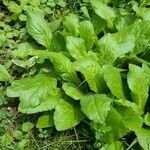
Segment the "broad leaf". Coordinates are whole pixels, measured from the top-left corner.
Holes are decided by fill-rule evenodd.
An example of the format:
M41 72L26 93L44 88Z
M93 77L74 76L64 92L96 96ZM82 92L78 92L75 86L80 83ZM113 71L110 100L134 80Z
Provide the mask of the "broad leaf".
M138 132L136 132L137 138L139 143L144 150L149 150L150 148L150 130L148 129L140 128L142 129Z
M19 44L18 48L19 49L12 51L13 56L17 57L24 58L26 57L29 50L29 49L33 49L31 50L35 49L30 43L26 42Z
M102 65L105 64L113 64L116 60L117 58L122 56L127 53L133 51L134 45L135 40L133 35L131 35L122 39L121 37L121 39L117 39L115 34L108 34L104 36L104 37L99 40L98 45L97 51L99 55L100 61L100 62Z
M125 135L126 135L127 131L128 133L128 128L125 126L121 116L120 115L113 107L109 112L105 122L106 122L106 127L104 128L108 128L106 132L104 131L102 131L102 136L101 138L104 142L109 143L116 141Z
M24 132L28 132L32 130L34 126L33 123L29 122L26 122L22 124L22 131Z
M68 83L64 83L62 87L66 94L72 98L76 100L80 100L82 98L83 94L78 88L78 86L77 88L74 84Z
M61 32L55 32L53 35L51 42L51 48L52 50L58 52L67 50L66 49L66 42L64 37Z
M4 66L0 64L0 81L10 81L11 77L7 70Z
M80 72L84 75L86 81L88 82L90 89L97 93L101 93L105 91L106 88L104 80L102 74L102 69L99 64L95 61L89 58L85 58L87 59L81 59L75 62L74 65L76 70Z
M50 59L54 66L56 72L66 81L72 82L77 84L78 83L80 82L77 76L74 68L72 63L67 57L60 53L51 53L49 59L50 57Z
M133 9L136 13L136 14L142 18L144 20L150 20L150 12L149 8L143 7L138 7L134 5L133 8Z
M113 21L116 16L113 9L108 6L101 1L97 0L90 0L90 2L96 14L100 16L102 18L107 21L109 27L112 27L113 25Z
M140 22L135 22L135 23L125 27L115 34L114 33L114 38L118 41L123 41L121 40L128 39L131 35L131 37L134 36L133 42L134 40L135 44L135 45L132 51L136 54L138 54L144 52L148 46L148 44L150 40L150 35L149 37L150 31L150 21L138 21Z
M118 56L118 45L117 41L113 38L111 34L108 34L101 39L100 40L98 44L98 49L97 49L98 51L100 62L102 65L105 64L113 64L117 58Z
M94 27L96 35L98 35L102 32L104 31L105 27L107 27L107 21L101 18L101 17L94 13L92 13L91 16L91 21Z
M119 69L114 67L110 65L105 65L104 67L103 65L103 70L104 78L107 84L107 85L111 91L113 95L117 97L118 98L124 98L124 94L123 90L122 81Z
M56 79L53 78L43 74L40 74L34 77L30 77L24 78L20 80L14 81L10 87L8 87L7 92L7 96L12 97L19 97L20 99L19 110L24 113L29 113L27 114L33 113L50 110L54 108L56 106L58 98L61 96L60 91L56 88L57 84L57 83Z
M101 124L104 123L107 117L109 110L110 112L111 106L110 107L112 100L112 99L106 96L107 95L100 94L102 95L98 94L92 94L94 95L90 94L92 95L87 95L82 98L80 102L81 106L81 109L89 119Z
M84 38L85 44L87 51L91 50L93 46L94 40L96 37L94 30L94 28L91 22L89 21L84 21L80 23L79 30L80 36L83 40Z
M86 56L86 52L85 43L83 39L70 36L68 36L66 40L66 46L70 54L74 59L78 59L83 58Z
M115 40L118 42L118 55L119 57L124 55L125 54L129 52L132 52L134 48L135 44L135 39L134 35L130 35L124 38L120 39L120 41Z
M64 26L65 26L65 30L69 33L71 34L69 35L77 36L79 31L78 30L79 23L79 19L77 15L73 14L69 14L69 15L65 17Z
M36 127L39 128L46 128L54 126L53 113L51 112L47 112L43 114L38 118L38 122L36 123Z
M131 91L133 101L144 111L145 106L147 101L149 88L149 82L142 68L135 65L130 64L129 66L129 70L128 74L127 79L128 84Z
M141 129L143 122L143 120L139 113L134 110L131 104L131 106L126 105L126 103L122 103L122 101L118 101L118 100L113 104L115 105L113 105L116 110L120 115L122 119L124 126L125 126L129 129L133 131L139 131Z
M40 10L34 11L28 10L27 28L30 35L40 44L46 47L46 48L50 48L51 40L52 36L51 31L48 24L44 19L44 15L42 14Z
M33 67L31 66L35 65L36 61L37 61L37 57L35 56L33 57L32 57L28 60L27 60L13 59L12 61L14 64L23 68L28 68L26 69Z
M150 67L149 69L148 65L144 64L142 64L143 71L144 71L146 76L149 81L149 86L150 84Z
M54 122L55 126L58 131L66 130L75 126L80 123L80 122L82 119L82 114L80 110L80 108L77 103L74 103L65 99L60 99L59 103L55 109L54 116Z
M144 117L144 123L149 126L150 126L150 113L148 112L147 112Z

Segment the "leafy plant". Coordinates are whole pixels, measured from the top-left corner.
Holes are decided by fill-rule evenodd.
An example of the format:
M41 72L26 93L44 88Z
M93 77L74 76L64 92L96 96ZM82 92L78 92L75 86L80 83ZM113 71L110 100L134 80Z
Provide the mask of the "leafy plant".
M147 14L148 14L147 6L149 6L149 2L143 1L138 3L134 1L128 2L122 1L119 3L108 1L89 0L85 3L84 12L82 17L77 13L71 13L61 17L61 27L54 30L50 27L48 20L45 19L46 14L38 8L27 8L27 13L26 26L28 34L27 39L32 39L33 41L22 42L19 47L11 52L12 62L13 66L23 69L27 69L19 79L8 73L4 66L0 65L0 80L4 82L9 82L11 86L7 86L6 95L12 98L19 98L19 104L18 109L21 113L28 114L33 114L39 117L36 122L36 127L40 129L43 128L51 128L55 127L58 131L70 130L83 122L88 122L95 135L96 142L94 148L110 150L111 149L119 150L136 148L141 149L148 150L150 144L149 131L149 110L150 64L149 60L150 40L150 19ZM25 122L22 127L23 132L30 132L34 125L29 122ZM46 133L42 133L40 137L47 137ZM61 6L68 4L64 2ZM58 1L53 4L58 5Z

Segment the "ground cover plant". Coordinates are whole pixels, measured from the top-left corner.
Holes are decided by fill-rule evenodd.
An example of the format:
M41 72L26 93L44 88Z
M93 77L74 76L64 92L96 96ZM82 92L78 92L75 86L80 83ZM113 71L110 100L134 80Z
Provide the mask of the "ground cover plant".
M149 93L150 79L150 0L125 1L109 0L73 0L69 1L57 0L20 0L16 1L4 0L0 0L0 7L0 72L0 149L31 149L35 150L72 149L80 149L119 150L150 150L150 98Z

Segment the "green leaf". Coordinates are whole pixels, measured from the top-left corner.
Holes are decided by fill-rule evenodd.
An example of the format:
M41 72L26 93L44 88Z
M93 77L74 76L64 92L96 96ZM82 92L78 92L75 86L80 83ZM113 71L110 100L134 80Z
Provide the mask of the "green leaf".
M113 64L117 58L118 56L118 45L117 41L113 38L111 34L107 34L107 35L100 39L99 43L98 44L98 49L97 49L98 51L100 62L102 65L105 64Z
M86 6L83 6L80 8L83 13L86 17L90 18L88 10Z
M22 139L24 140L20 141L18 145L19 149L22 149L20 150L24 149L26 149L24 148L28 146L30 142L29 139Z
M98 35L102 32L104 31L104 30L107 26L107 21L103 19L99 16L97 14L93 13L92 15L91 13L91 21L94 27L96 35Z
M22 124L22 131L25 132L29 132L34 126L31 122L26 122Z
M55 32L53 35L51 42L51 48L52 50L58 52L67 50L66 49L66 42L61 32Z
M114 67L110 65L104 65L103 67L103 71L105 82L106 80L107 85L111 91L113 95L117 97L118 98L124 98L124 94L123 90L122 81L119 69Z
M113 21L116 16L113 9L105 4L101 1L97 0L90 0L90 2L96 14L100 16L102 18L107 21L109 27L113 27Z
M144 117L144 123L149 126L150 126L150 113L148 112L147 112Z
M0 81L10 81L11 77L7 70L4 66L0 64Z
M9 1L9 3L8 7L9 11L14 13L18 14L22 12L22 8L14 1Z
M149 8L143 7L138 7L134 5L133 8L133 9L136 13L136 14L142 18L144 20L150 20L150 12Z
M144 150L149 150L150 148L150 130L148 129L140 128L142 129L138 132L136 132L137 138L139 143Z
M23 132L19 130L16 130L15 132L14 130L13 137L18 140L22 140L23 138Z
M120 39L120 41L115 40L118 42L118 55L119 57L124 55L125 54L129 52L132 52L134 48L135 44L135 39L134 35L130 35L124 38Z
M87 51L91 50L93 46L94 42L94 40L96 37L94 30L93 24L89 21L83 21L80 23L79 30L80 36L83 40L84 38L86 49Z
M46 128L54 126L53 113L51 112L47 112L43 114L38 118L38 122L36 123L36 127L39 128Z
M103 136L102 134L101 140L107 143L110 143L116 141L124 136L128 131L127 127L125 126L121 116L120 115L113 107L109 112L105 122L106 122L106 127L110 129L106 132L102 132Z
M102 65L105 64L113 64L116 60L117 58L122 56L127 53L133 51L134 45L135 40L133 35L128 36L128 37L123 38L122 39L120 34L119 36L120 38L117 39L116 34L109 34L108 32L108 34L101 38L98 43L98 47L97 49L99 56L100 62Z
M1 143L2 148L4 145L4 147L10 145L13 141L13 137L8 133L4 134L1 138L1 142L0 140Z
M23 68L27 68L27 69L32 67L34 64L35 66L35 64L37 60L36 56L35 56L33 57L32 57L28 60L27 60L13 59L12 61L14 64Z
M54 116L54 122L55 126L58 131L66 130L75 126L80 123L80 122L82 119L82 115L80 109L80 108L77 103L74 103L66 99L60 99L59 103L55 109Z
M19 44L18 49L13 51L12 52L13 56L15 57L26 58L27 54L28 54L30 49L34 50L36 48L32 47L32 45L31 44L27 42L22 42L24 43Z
M107 95L100 94L102 95L98 94L92 94L94 95L90 94L92 95L87 95L83 97L82 98L80 102L81 106L81 109L89 119L101 124L104 123L107 117L109 110L110 112L111 106L110 107L112 100L112 99L106 96Z
M125 149L124 144L120 141L116 141L114 142L109 144L105 144L100 150L124 150Z
M95 61L89 58L85 58L87 59L81 59L75 62L74 65L76 70L80 72L84 75L86 81L88 82L90 89L97 93L99 93L100 91L100 93L104 92L106 88L102 73L102 69L99 64Z
M57 74L61 76L63 80L68 81L72 83L79 84L80 82L80 80L78 78L72 63L66 56L61 53L51 52L40 50L29 50L25 52L24 55L29 56L27 55L32 56L36 56L40 58L46 59L50 59L54 66L54 68Z
M128 26L126 26L118 32L114 34L114 38L118 41L123 41L121 40L128 39L131 35L131 37L134 36L134 40L132 41L136 42L133 44L135 45L132 51L133 51L134 54L139 54L143 52L148 48L148 44L150 40L150 35L149 37L150 31L150 21L136 21L136 22ZM129 42L130 44L130 40L128 40Z
M44 74L40 74L34 77L30 77L24 78L20 80L14 81L10 87L8 87L6 92L7 96L12 97L19 97L20 99L19 110L24 113L29 113L27 114L34 113L44 111L51 110L56 107L57 101L61 96L60 91L56 88L57 84L57 83L56 79Z
M48 24L44 19L44 15L42 14L40 10L33 11L29 10L28 9L27 24L27 28L30 35L40 44L41 44L47 48L50 48L51 40L52 36L51 31Z
M145 106L147 101L149 88L149 82L142 68L132 64L130 64L129 67L129 71L127 76L127 80L129 87L131 91L132 96L132 100L144 111Z
M69 33L71 34L69 35L77 36L79 31L78 32L79 20L78 15L73 14L69 14L69 15L65 17L64 26L65 26L65 30Z
M74 85L70 83L64 83L62 87L66 94L72 98L76 100L80 100L82 98L83 94L84 93L80 93L82 92L78 89L79 88Z
M85 57L86 56L86 52L85 43L83 39L70 36L68 36L66 40L66 46L71 56L75 59L80 59Z
M117 101L119 100L115 101L114 105L113 105L116 110L120 115L122 119L124 126L125 126L129 129L133 131L139 131L141 128L143 124L143 120L141 116L140 117L140 113L135 111L133 108L134 104L133 106L131 102L130 101L131 105L130 106L125 103L124 103L121 101ZM127 101L126 99L125 101Z
M142 64L143 71L144 71L146 76L149 81L149 86L150 84L150 67L149 69L148 65L144 64Z
M80 82L77 76L74 68L72 63L67 57L60 53L51 53L49 59L50 57L50 59L54 66L55 71L61 76L63 80L71 82L76 83L76 84Z

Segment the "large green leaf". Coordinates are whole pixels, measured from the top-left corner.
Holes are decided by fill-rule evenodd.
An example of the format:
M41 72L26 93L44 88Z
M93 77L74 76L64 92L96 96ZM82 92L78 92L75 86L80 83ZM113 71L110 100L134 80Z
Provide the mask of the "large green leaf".
M149 82L145 73L142 68L132 64L130 64L129 67L129 71L127 76L127 80L129 87L131 91L132 96L132 100L140 107L143 112L147 101L149 88Z
M73 66L73 64L70 60L70 59L66 57L66 56L61 53L54 52L50 52L41 50L27 50L26 52L25 50L24 56L36 56L43 59L50 59L54 66L54 68L57 74L59 74L62 78L63 80L71 82L78 84L80 83L80 82L76 74L75 70ZM18 55L16 51L16 56Z
M129 52L132 52L134 48L135 44L135 36L134 35L130 35L124 38L120 39L120 41L117 41L117 38L116 40L118 43L118 56L120 57Z
M73 13L69 14L69 15L65 17L64 23L65 29L70 35L77 36L79 31L78 30L79 23L79 19L78 15L72 14Z
M117 39L115 36L115 34L108 34L106 35L102 38L99 40L98 45L97 51L99 55L100 62L102 65L105 64L113 64L117 58L122 56L127 53L133 51L134 45L135 39L134 41L134 37L135 36L131 35L122 39L121 37L121 39Z
M110 65L105 65L104 67L103 65L103 70L104 78L107 84L113 95L117 97L118 98L124 98L124 94L123 90L122 81L119 69L114 67Z
M121 100L120 101L118 100L114 103L113 107L114 105L114 107L121 117L124 125L125 126L129 129L133 131L139 131L141 128L143 124L143 120L141 116L140 117L140 112L134 111L136 110L136 106L132 105L132 102L128 103L126 103ZM127 101L126 99L125 101Z
M150 130L148 129L140 128L142 129L138 132L136 132L137 138L139 143L144 150L149 150L150 148Z
M89 86L94 92L99 93L100 91L100 93L104 92L106 88L102 73L102 69L99 64L95 61L89 58L84 58L86 59L81 59L75 62L74 65L76 70L80 72L84 75L86 81L88 82Z
M115 34L113 35L116 40L119 41L123 41L121 40L128 39L131 35L131 37L134 36L134 40L133 40L135 43L135 45L132 51L136 54L142 53L143 52L147 49L148 45L148 44L150 41L150 35L149 37L150 31L150 21L140 21L138 22L139 21L135 22L135 23L125 27ZM129 41L130 43L130 40Z
M118 56L118 44L116 40L110 35L112 34L108 34L101 39L100 40L98 44L98 49L97 49L98 51L100 62L102 65L105 64L113 64L117 58Z
M150 20L150 12L149 8L143 7L138 7L135 5L134 4L133 9L136 13L136 14L142 18L144 20Z
M57 103L57 101L61 95L59 90L56 88L57 84L57 83L56 79L44 74L40 74L34 77L29 77L18 80L13 82L11 86L7 88L7 96L12 97L19 97L20 99L19 110L24 113L29 113L27 114L33 113L50 110L54 108Z
M94 13L92 13L91 16L91 21L94 27L94 32L95 30L96 35L98 35L102 32L104 31L105 27L107 27L107 21L103 19L98 15Z
M80 23L79 30L80 36L83 40L84 38L85 44L87 51L91 50L93 46L94 40L96 37L94 30L93 24L89 21L83 21Z
M102 129L102 133L101 140L107 143L110 143L116 141L124 136L128 132L128 128L124 125L124 123L122 119L122 117L113 107L109 112L105 122L106 122L106 127L104 129L106 128L107 130L108 131L103 131Z
M77 88L74 84L68 83L64 83L62 87L66 94L72 98L76 100L80 100L82 98L83 94L78 88L78 86Z
M7 70L4 66L0 64L0 81L9 81L11 77Z
M109 27L112 27L113 25L113 21L116 16L113 9L105 4L101 1L97 0L90 0L90 2L96 14L100 16L102 18L107 21Z
M50 48L51 40L52 36L51 31L48 24L44 19L44 15L42 14L40 10L33 11L29 10L28 11L27 27L27 28L30 35L40 44L41 44L47 48Z
M60 99L60 100L56 108L55 107L54 118L54 123L56 127L57 130L59 131L66 130L75 126L80 123L80 122L82 119L82 114L80 110L80 108L77 103L72 103L74 102L69 101L66 99Z
M85 58L84 57L86 56L86 52L85 43L83 39L70 36L68 36L66 40L66 46L69 51L70 55L75 59Z
M99 94L90 94L92 95L87 95L83 97L82 98L80 102L81 106L81 109L89 119L101 124L104 123L107 117L109 110L110 112L111 106L110 107L112 100L112 99L106 96L107 95Z
M49 57L54 66L56 72L66 81L72 82L75 83L79 83L79 80L77 76L74 68L72 63L67 57L60 53L57 53L53 52L52 54L51 52Z
M19 44L18 49L13 51L12 52L12 53L14 57L25 58L27 55L28 51L32 49L32 50L36 50L35 49L31 44L27 42L22 42L24 43Z
M67 50L66 49L66 42L64 37L62 33L60 32L55 32L53 35L51 42L51 48L52 50L58 52Z

